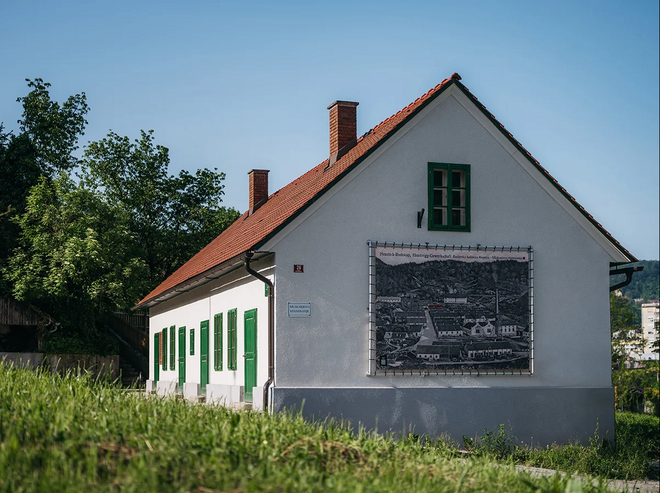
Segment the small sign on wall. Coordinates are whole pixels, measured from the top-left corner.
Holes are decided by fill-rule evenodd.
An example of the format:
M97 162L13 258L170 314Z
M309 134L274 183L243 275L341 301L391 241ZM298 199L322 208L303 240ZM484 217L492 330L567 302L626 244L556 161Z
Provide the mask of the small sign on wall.
M304 265L302 264L294 264L294 273L304 273Z
M288 317L311 317L311 302L288 302L287 311Z

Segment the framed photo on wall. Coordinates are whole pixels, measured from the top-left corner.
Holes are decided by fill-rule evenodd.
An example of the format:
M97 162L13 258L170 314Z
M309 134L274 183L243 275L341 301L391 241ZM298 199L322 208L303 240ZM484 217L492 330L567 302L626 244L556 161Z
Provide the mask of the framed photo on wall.
M533 252L531 247L465 246L369 242L369 375L470 374L531 374L533 365Z

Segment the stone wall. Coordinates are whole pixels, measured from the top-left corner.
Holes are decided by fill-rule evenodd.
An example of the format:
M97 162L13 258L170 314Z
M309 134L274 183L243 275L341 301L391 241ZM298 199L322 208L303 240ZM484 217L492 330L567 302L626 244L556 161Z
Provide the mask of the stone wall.
M0 352L0 360L7 364L12 363L19 366L26 366L30 368L35 368L40 366L52 372L63 374L69 371L75 371L82 369L89 371L95 376L102 376L109 375L113 380L119 377L119 355L101 356L77 354L57 354L49 355L41 353L14 353Z

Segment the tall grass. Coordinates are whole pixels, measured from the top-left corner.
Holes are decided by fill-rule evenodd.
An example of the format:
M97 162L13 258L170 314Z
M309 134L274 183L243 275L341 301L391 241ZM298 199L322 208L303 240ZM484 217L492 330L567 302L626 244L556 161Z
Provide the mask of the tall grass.
M616 413L616 443L601 440L596 429L589 448L576 443L568 445L554 445L543 448L530 448L524 445L519 445L506 431L503 425L496 431L484 430L484 435L475 440L466 440L467 449L475 456L486 456L529 466L560 470L576 474L598 476L613 479L658 479L658 467L652 463L660 458L660 427L658 417L631 413Z
M582 483L568 477L534 478L527 474L516 473L512 464L494 468L489 456L461 459L456 449L441 441L431 443L411 437L398 441L345 427L331 421L321 424L310 424L297 415L281 414L273 416L250 412L234 412L220 407L197 405L174 399L147 398L142 394L123 392L116 384L71 374L61 377L45 373L28 371L0 364L0 491L13 492L42 491L138 491L142 492L181 491L302 491L306 492L345 491L357 492L444 491L606 491L603 484Z

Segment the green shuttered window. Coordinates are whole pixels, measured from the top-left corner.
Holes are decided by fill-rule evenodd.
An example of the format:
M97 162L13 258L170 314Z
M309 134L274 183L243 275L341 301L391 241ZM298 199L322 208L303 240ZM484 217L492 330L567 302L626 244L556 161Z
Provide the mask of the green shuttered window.
M228 315L227 326L227 336L228 352L227 350L228 360L227 365L229 370L237 370L237 309L228 310L227 317Z
M175 348L176 332L175 327L174 325L170 327L170 370L175 370L175 361L176 359Z
M222 341L223 333L223 314L219 313L214 316L214 325L213 329L214 331L214 370L219 371L223 370L223 339Z
M161 337L162 343L162 368L164 371L167 370L167 349L168 347L167 328L163 328Z
M195 330L196 329L192 328L190 330L190 344L189 342L190 348L190 355L194 355L194 334Z
M470 231L470 166L461 164L428 163L428 230Z

